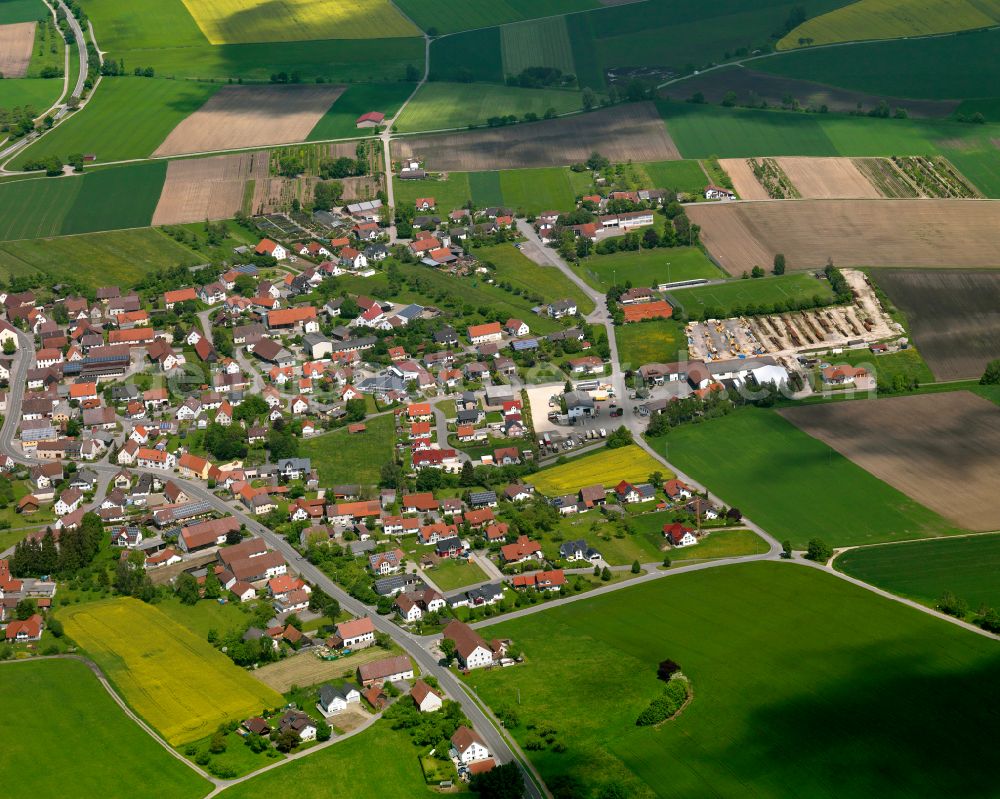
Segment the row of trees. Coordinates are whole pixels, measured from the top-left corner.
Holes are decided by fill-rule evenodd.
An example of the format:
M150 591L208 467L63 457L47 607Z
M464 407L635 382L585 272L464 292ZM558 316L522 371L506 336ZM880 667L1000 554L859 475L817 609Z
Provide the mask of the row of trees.
M76 530L62 529L58 541L50 527L40 539L31 537L19 541L9 562L11 574L17 577L58 576L62 578L69 578L93 562L99 551L104 532L100 517L94 513L85 513L79 526Z

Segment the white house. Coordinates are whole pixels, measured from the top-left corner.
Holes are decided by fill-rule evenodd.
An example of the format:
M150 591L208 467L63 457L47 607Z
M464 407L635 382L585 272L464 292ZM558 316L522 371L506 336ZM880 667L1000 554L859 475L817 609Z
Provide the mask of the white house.
M444 705L440 694L430 687L427 683L419 679L414 683L411 693L411 697L420 712L434 712L438 710Z
M343 640L345 648L352 649L364 648L373 644L375 639L375 630L371 619L367 616L337 624L337 635Z
M327 684L322 686L319 692L319 700L316 705L318 710L326 717L345 710L351 704L360 704L361 696L360 688L351 683L344 683L337 687Z
M451 750L452 756L457 758L462 764L469 764L490 758L490 753L484 743L474 731L463 725L456 730L451 739Z
M705 199L724 200L730 200L735 199L735 194L733 191L710 184L706 188L704 192Z

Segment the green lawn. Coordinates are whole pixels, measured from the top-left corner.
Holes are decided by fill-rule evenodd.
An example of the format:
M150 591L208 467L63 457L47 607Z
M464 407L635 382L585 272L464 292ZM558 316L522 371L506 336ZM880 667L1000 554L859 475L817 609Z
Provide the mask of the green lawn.
M242 629L246 625L248 617L239 603L228 602L223 605L214 600L201 600L194 605L184 605L175 596L159 603L157 608L173 620L188 628L199 637L206 639L209 631L214 629L222 639L232 632Z
M527 724L550 726L566 752L547 746L527 753L550 785L556 777L573 777L583 783L566 795L591 796L610 782L623 786L625 795L640 797L769 797L974 796L994 793L993 775L982 766L1000 726L991 701L1000 670L994 643L809 568L779 563L753 563L678 575L486 628L483 635L510 639L526 654L524 666L476 673L468 678L491 707L513 706L521 722L511 731L522 746L533 736ZM693 700L681 715L657 728L636 727L635 718L663 688L656 678L657 664L668 657L678 663L693 686Z
M657 319L618 326L615 330L620 364L623 369L636 369L645 364L670 362L677 360L682 349L686 349L686 340L683 324L672 319Z
M977 98L994 96L1000 81L1000 62L997 58L997 50L1000 45L1000 29L952 36L878 42L839 47L793 51L753 62L753 68L782 76L809 80L863 92L890 96L932 99Z
M998 136L999 127L971 125L946 120L877 119L839 114L811 114L771 110L745 109L662 101L659 106L670 133L685 158L782 156L787 155L836 156L950 155L951 151L964 152L990 152L985 140Z
M377 799L411 799L432 792L425 784L417 756L419 752L406 732L392 730L386 722L380 721L365 731L344 741L228 789L219 795L228 799L253 799L285 791L290 784L303 796L321 796L333 799L354 799L358 794L361 775L377 774Z
M470 561L454 559L445 559L432 569L427 571L428 577L443 591L453 591L466 586L485 581L489 578L478 565Z
M789 539L796 548L804 549L808 540L816 536L837 547L953 534L959 531L949 522L857 466L820 441L805 434L774 411L746 408L712 421L682 426L650 443L683 471L708 485L724 501L741 510L779 540Z
M677 191L699 196L700 197L709 181L699 162L694 160L651 162L636 165L649 177L650 187Z
M309 439L303 439L300 444L300 456L311 458L313 467L317 469L324 484L354 483L373 484L378 482L381 467L392 458L395 438L393 415L386 415L366 420L367 431L351 434L345 429L335 431Z
M497 282L505 282L531 293L539 295L546 301L553 301L557 299L571 299L576 301L579 313L586 315L593 311L594 303L579 287L564 276L557 268L543 267L530 260L511 244L503 244L495 246L479 248L473 252L479 260L492 262L496 267ZM524 319L532 328L534 319Z
M565 167L550 167L548 168L503 170L499 172L499 179L504 205L528 215L550 210L571 211L576 207L577 192L570 178L571 172Z
M722 558L766 554L769 550L768 544L754 532L747 530L739 530L719 529L711 532L700 540L698 544L678 549L673 549L668 553L672 561L708 560Z
M446 179L401 180L393 177L395 198L400 207L414 204L418 197L434 197L437 204L437 213L443 219L449 211L464 207L472 197L470 189L469 173L459 172L451 172Z
M112 283L124 287L134 285L149 270L162 269L182 264L190 266L202 263L204 259L155 228L140 228L131 230L96 233L47 239L25 240L0 243L0 276L8 279L13 276L43 271L58 278L71 278L94 288Z
M936 381L930 369L917 349L911 346L909 349L880 355L874 355L868 350L848 350L839 355L832 357L831 361L839 363L844 362L854 365L869 364L874 367L878 379L892 381L898 374L908 379L914 378L921 384L932 383Z
M365 134L366 130L359 130L356 125L357 118L368 111L380 111L389 119L396 114L403 103L413 91L415 87L413 83L397 82L395 83L368 83L351 85L337 100L311 131L308 137L309 141L354 137Z
M484 125L490 117L512 115L520 118L530 111L540 118L551 108L560 114L582 108L581 93L572 91L552 89L527 89L486 84L460 83L427 83L419 91L403 112L395 127L398 132L430 131L466 127L470 125Z
M212 753L210 749L214 735L193 742L196 752L192 759L208 755L209 761L204 768L215 774L226 774L231 777L243 776L272 764L284 757L273 748L260 753L255 753L251 751L244 737L235 732L224 735L225 749L222 753ZM310 706L306 709L308 713L316 708ZM185 746L179 751L183 752L189 748Z
M14 162L19 167L29 160L55 155L65 159L71 153L95 154L98 161L104 162L147 157L157 148L176 125L199 108L218 89L217 85L192 82L127 77L105 79L89 103L57 128L26 149Z
M697 248L680 247L630 251L623 251L606 255L593 255L583 260L572 268L589 284L599 291L606 291L616 280L620 285L629 282L638 287L654 287L661 283L675 282L694 279L719 279L725 276L708 258L703 251Z
M0 80L0 109L11 109L26 106L31 107L36 114L40 114L49 108L60 95L63 83L61 79L23 78Z
M84 663L77 661L62 660L8 663L0 667L0 688L8 717L18 723L4 725L0 738L6 766L19 776L9 781L5 791L14 799L36 799L41 796L66 795L128 799L148 792L151 775L155 775L156 795L165 799L197 799L212 789L209 783L173 757L122 712ZM44 751L44 767L40 767L39 757Z
M818 280L810 274L800 273L744 280L738 279L722 284L674 290L670 292L670 299L680 304L688 315L699 315L707 309L713 309L713 315L726 316L740 315L748 306L763 306L769 309L776 304L786 301L810 300L815 297L820 297L825 301L833 298L833 293L828 281Z
M981 606L1000 607L1000 588L996 576L1000 563L1000 534L982 535L858 548L850 550L838 557L834 564L840 571L897 594L933 605L944 592L951 592L968 603L970 610L976 612Z
M610 565L630 565L637 560L641 563L659 563L663 560L665 541L662 534L662 525L666 520L655 513L658 523L641 524L655 514L634 517L630 521L636 532L628 533L615 526L598 511L587 511L561 518L552 535L538 531L535 535L542 544L546 557L557 558L559 545L562 541L583 539L591 546L598 550Z

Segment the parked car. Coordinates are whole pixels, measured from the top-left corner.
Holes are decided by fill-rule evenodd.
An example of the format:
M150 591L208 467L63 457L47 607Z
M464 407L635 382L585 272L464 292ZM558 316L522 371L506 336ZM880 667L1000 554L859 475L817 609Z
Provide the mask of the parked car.
M623 415L623 408L617 407L611 410L610 417L619 417Z

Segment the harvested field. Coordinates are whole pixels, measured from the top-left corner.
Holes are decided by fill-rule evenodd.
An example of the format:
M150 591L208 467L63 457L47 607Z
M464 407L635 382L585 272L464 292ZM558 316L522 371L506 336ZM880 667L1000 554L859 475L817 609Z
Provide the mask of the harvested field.
M731 178L734 190L740 198L746 200L765 200L769 199L768 193L757 179L747 159L741 158L720 159L719 164Z
M892 269L875 271L872 276L894 304L905 313L913 339L938 381L980 377L989 360L1000 357L1000 272Z
M685 99L700 90L710 104L721 103L728 91L736 91L738 104L748 103L753 93L758 103L763 100L770 106L782 106L785 96L792 95L801 106L818 108L825 104L831 112L854 112L859 102L867 109L876 107L883 98L891 107L905 107L910 117L923 118L946 118L958 107L958 101L944 100L921 100L851 91L816 82L784 77L734 66L693 77L665 89L662 93L675 99Z
M702 227L702 241L729 274L738 275L754 266L771 264L775 253L784 253L791 269L823 268L830 257L839 266L951 267L956 268L1000 266L1000 251L996 246L996 231L1000 225L1000 202L964 200L873 200L864 202L843 200L805 200L781 202L701 204L687 208L690 218Z
M803 198L808 199L879 199L882 195L849 158L782 157L775 159Z
M224 86L198 110L178 124L152 155L165 156L300 142L306 140L311 130L344 91L344 86L323 85L319 86Z
M680 160L680 155L653 103L640 103L552 120L440 136L406 137L393 142L393 157L399 159L414 156L425 160L429 169L451 171L481 171L566 165L586 160L595 149L614 162Z
M4 25L0 25L0 74L5 79L25 77L32 54L37 22L24 22Z
M168 163L166 180L152 220L153 225L175 224L231 218L241 210L248 180L265 180L269 177L268 150L254 153L233 154L200 159L175 160Z
M257 679L280 693L285 693L294 685L307 686L352 675L359 666L394 654L376 646L371 646L346 657L332 661L325 661L316 656L315 651L304 652L282 660L262 666L251 673Z
M807 406L782 410L782 415L808 434L823 441L863 468L932 510L970 530L995 530L1000 528L1000 495L997 491L996 475L1000 465L1000 412L994 404L969 392L954 392Z

